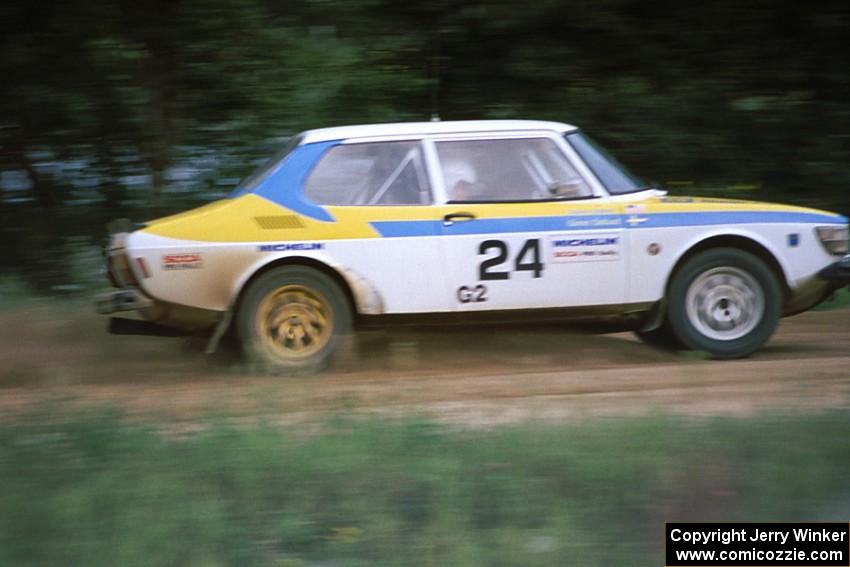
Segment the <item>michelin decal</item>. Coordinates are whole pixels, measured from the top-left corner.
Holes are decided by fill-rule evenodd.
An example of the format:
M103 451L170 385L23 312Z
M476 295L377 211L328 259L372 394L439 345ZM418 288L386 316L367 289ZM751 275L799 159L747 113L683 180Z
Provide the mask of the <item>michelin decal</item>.
M324 249L324 243L316 242L311 242L307 243L288 243L266 244L262 244L258 246L258 251L263 252L303 251L311 251Z
M620 236L616 235L595 234L584 236L578 235L556 236L551 239L552 253L552 262L559 262L615 261L620 259L621 255Z

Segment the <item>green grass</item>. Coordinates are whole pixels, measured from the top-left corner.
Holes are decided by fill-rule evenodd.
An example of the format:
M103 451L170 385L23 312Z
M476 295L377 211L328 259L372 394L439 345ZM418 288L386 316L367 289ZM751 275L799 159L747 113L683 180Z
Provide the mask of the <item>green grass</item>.
M850 307L850 288L844 287L836 292L833 298L823 303L816 308L816 310L827 310L839 308L845 308Z
M312 435L287 427L210 424L198 433L162 434L145 425L129 424L113 413L66 416L43 408L44 413L0 428L0 565L179 565L183 566L472 565L661 565L663 522L678 520L845 520L850 512L850 417L838 414L803 418L698 421L668 418L595 421L579 425L525 425L480 432L455 432L426 421L380 421L337 419Z

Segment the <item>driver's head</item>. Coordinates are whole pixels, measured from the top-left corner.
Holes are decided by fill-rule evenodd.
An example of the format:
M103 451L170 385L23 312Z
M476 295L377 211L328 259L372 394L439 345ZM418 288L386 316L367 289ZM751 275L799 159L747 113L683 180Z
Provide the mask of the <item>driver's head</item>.
M445 186L450 200L464 200L470 198L470 189L477 181L477 174L475 170L468 161L455 157L446 159L443 163L443 171Z

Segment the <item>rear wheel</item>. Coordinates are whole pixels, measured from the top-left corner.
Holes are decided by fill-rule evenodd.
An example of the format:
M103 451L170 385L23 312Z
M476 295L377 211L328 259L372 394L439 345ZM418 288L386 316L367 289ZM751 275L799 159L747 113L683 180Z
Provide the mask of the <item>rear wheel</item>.
M326 275L312 268L292 265L273 269L252 282L243 297L237 315L237 329L244 350L249 359L267 369L292 372L310 372L320 370L328 364L340 337L351 330L351 312L345 295L336 283Z
M699 253L688 260L670 282L668 320L673 335L689 348L708 352L715 358L738 358L747 356L765 344L774 332L781 314L782 293L775 275L761 260L749 253L732 248L718 248Z

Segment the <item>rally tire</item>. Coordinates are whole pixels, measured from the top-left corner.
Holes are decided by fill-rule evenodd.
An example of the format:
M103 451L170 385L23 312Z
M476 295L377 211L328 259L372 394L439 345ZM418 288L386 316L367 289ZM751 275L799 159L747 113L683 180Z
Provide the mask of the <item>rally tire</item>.
M236 329L246 357L250 363L267 372L289 374L314 373L327 366L342 337L351 331L352 319L350 305L345 294L334 280L325 274L312 268L298 265L291 265L273 269L263 274L249 284L240 302L236 317Z
M731 248L716 248L699 253L686 261L672 279L668 292L668 320L673 336L690 349L706 352L716 359L730 359L746 357L764 345L775 331L782 309L782 291L775 275L759 258L747 252Z

